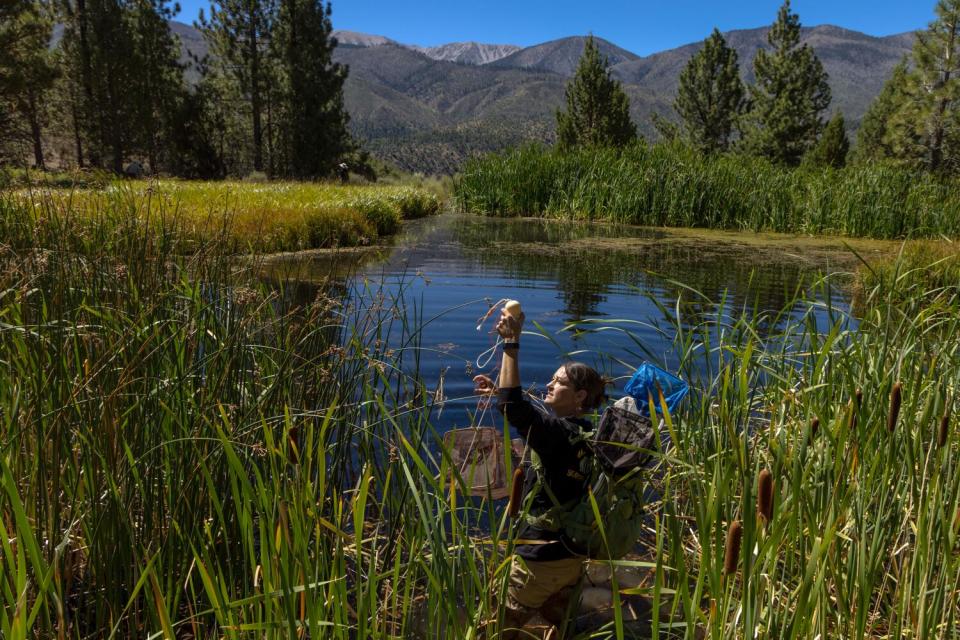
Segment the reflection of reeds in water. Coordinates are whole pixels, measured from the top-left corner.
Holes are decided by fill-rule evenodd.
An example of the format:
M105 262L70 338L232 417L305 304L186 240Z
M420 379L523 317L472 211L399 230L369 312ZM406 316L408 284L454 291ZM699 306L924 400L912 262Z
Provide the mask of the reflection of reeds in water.
M219 638L331 638L468 637L481 622L496 619L513 539L505 504L465 498L468 481L457 474L431 423L436 396L418 375L418 320L402 301L375 290L323 291L308 301L260 286L226 259L215 241L188 255L177 255L176 226L149 229L117 210L72 235L70 223L53 210L30 222L0 215L5 244L0 251L0 630L4 638L132 636ZM956 354L960 337L958 300L877 288L856 332L837 311L799 299L774 319L708 302L698 325L680 324L669 306L653 326L673 340L682 375L695 391L660 434L670 443L651 469L650 545L653 579L641 591L676 623L659 635L739 639L761 628L771 637L935 637L955 623L960 557L955 552L960 483L956 440L938 434L938 456L930 453L928 428L884 430L885 404L862 399L855 422L846 413L851 388L870 400L903 382L897 424L931 425L950 413L960 375ZM776 511L760 534L750 511L757 468L777 477ZM738 521L738 554L726 553L724 526ZM803 427L816 414L824 423L809 443ZM781 327L774 336L758 332L759 324ZM860 462L854 470L848 463L855 442ZM619 360L637 364L640 354L622 353Z

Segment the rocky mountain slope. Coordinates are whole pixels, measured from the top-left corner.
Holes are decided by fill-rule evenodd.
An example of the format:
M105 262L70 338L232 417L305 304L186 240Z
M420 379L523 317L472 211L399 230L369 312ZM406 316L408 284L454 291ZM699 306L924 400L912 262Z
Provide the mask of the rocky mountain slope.
M431 47L422 47L414 45L407 45L411 48L422 53L435 60L442 60L461 63L479 65L495 62L520 50L518 45L506 45L486 44L470 41L472 42L460 42Z
M455 171L469 155L499 149L528 141L553 142L555 111L563 105L565 84L575 70L585 38L579 35L520 49L506 45L456 43L433 48L404 45L384 37L339 30L335 59L350 66L344 97L351 116L351 127L366 148L408 170L436 173ZM814 48L829 75L834 98L831 110L842 110L851 128L855 128L895 64L911 50L913 34L876 37L830 25L804 28L802 40ZM672 106L680 71L702 44L697 42L643 58L598 37L600 47L630 97L632 116L642 134L653 137L652 113L674 118ZM731 31L723 35L738 52L744 79L752 81L752 59L766 44L767 28ZM206 50L201 36L190 26L173 23L186 48L200 55Z

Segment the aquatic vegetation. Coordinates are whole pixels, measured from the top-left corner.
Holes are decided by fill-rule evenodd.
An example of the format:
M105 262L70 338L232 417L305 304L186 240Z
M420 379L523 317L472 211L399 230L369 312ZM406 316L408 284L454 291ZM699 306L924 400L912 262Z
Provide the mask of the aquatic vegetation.
M738 568L742 537L742 524L738 521L733 521L728 528L725 546L724 556L723 573L728 576L736 573Z
M403 297L357 286L267 287L257 277L253 262L229 260L215 237L192 253L182 253L175 223L150 228L134 210L106 210L75 235L72 217L53 207L32 219L0 207L0 575L0 633L4 638L63 637L325 638L474 637L481 626L497 631L497 598L504 593L512 537L506 501L470 500L433 423L443 400L439 380L423 380L418 367L421 319ZM654 605L648 623L660 637L948 637L960 622L959 451L954 431L960 376L960 297L936 296L894 278L864 293L872 304L859 322L815 300L790 300L781 312L764 313L683 288L704 309L694 324L680 318L680 307L663 306L649 324L670 338L693 393L663 427L669 444L650 476L654 496L643 554L651 579L615 597L645 598ZM572 331L624 330L631 319L593 318L568 327ZM644 357L640 338L637 351L615 354L623 363L637 364ZM900 383L895 429L889 429L891 391ZM627 633L629 621L616 618L606 634Z
M774 486L772 473L766 468L761 470L758 479L757 506L757 511L759 515L763 517L765 525L771 522L773 518L773 508Z
M853 284L853 304L855 309L862 310L869 305L870 294L878 288L891 289L906 297L922 296L932 303L937 301L954 299L960 295L960 242L943 240L924 240L905 243L898 253L866 261L856 270L856 278Z
M532 146L469 160L455 183L454 198L461 211L494 216L538 216L580 220L598 220L654 226L693 227L881 238L960 237L960 183L884 165L848 167L843 169L817 168L790 169L778 167L762 159L736 155L709 157L681 145L660 144L652 146L637 145L622 151L593 149L564 152Z
M81 227L97 218L135 215L144 223L155 227L176 224L176 237L186 251L217 238L219 244L230 243L234 252L268 252L369 244L381 236L396 233L402 221L440 213L442 203L438 195L423 188L404 186L333 185L318 183L285 183L138 181L113 180L99 188L74 190L41 188L22 189L8 193L4 207L22 206L35 217L47 216L51 208L70 216L69 223Z

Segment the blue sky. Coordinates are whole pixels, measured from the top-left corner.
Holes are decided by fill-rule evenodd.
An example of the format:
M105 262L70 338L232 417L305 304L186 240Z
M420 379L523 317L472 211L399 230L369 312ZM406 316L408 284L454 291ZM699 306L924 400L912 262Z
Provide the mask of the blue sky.
M562 37L591 32L638 54L644 55L706 38L715 25L723 31L762 26L773 21L781 0L618 0L333 0L333 23L335 28L386 36L404 43L430 46L449 42L473 40L481 42L527 46ZM832 24L874 35L888 35L925 27L933 18L935 0L794 0L792 6L804 25ZM208 6L208 0L180 0L182 11L177 20L192 22L201 6Z

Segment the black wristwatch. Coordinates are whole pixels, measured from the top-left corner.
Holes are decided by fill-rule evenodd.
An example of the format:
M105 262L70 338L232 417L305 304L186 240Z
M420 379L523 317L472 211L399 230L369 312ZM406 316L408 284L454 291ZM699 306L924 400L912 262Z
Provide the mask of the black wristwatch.
M518 340L507 341L505 340L503 344L503 349L519 349L520 345Z

